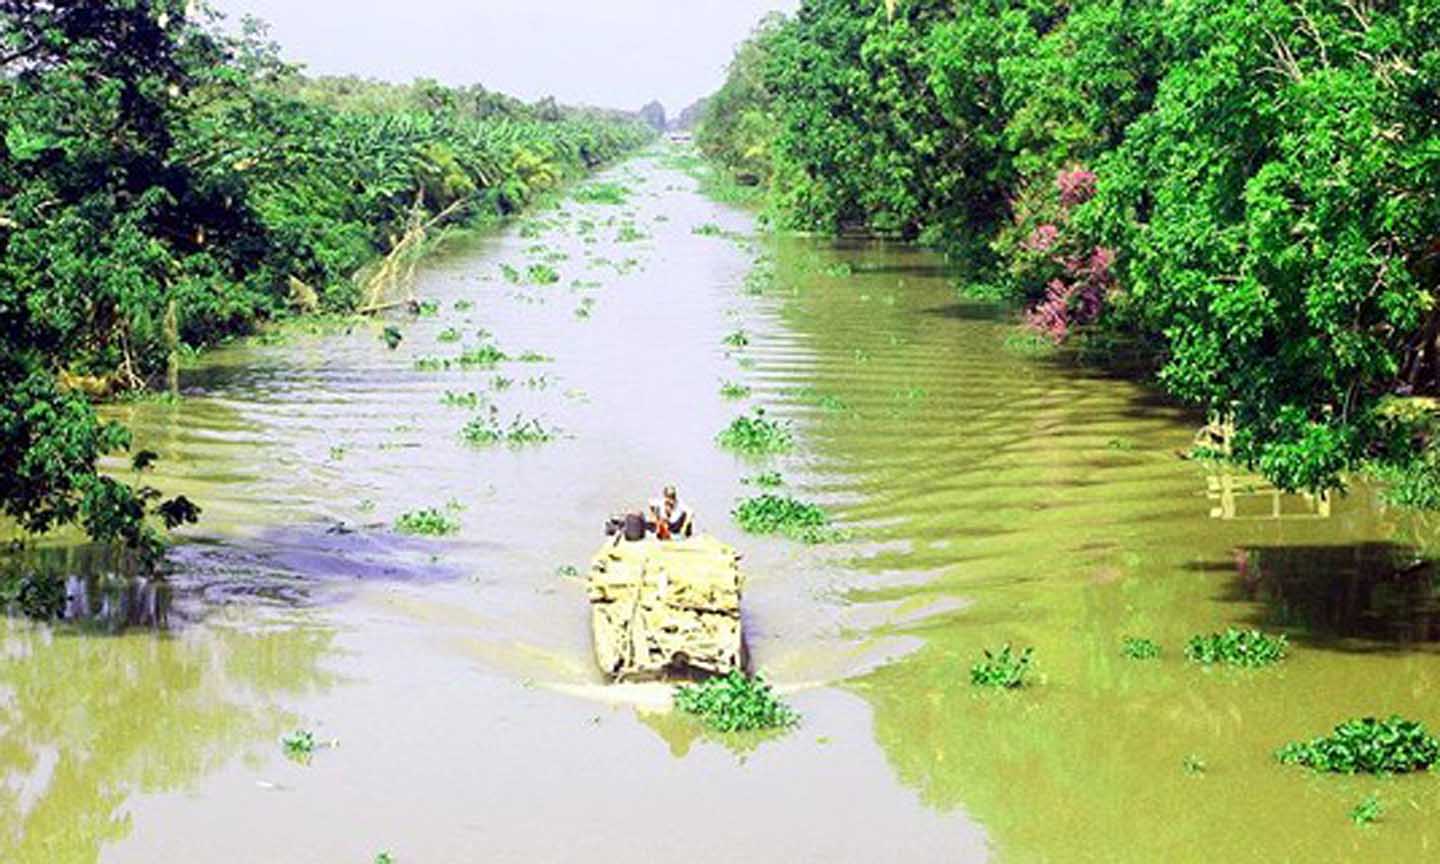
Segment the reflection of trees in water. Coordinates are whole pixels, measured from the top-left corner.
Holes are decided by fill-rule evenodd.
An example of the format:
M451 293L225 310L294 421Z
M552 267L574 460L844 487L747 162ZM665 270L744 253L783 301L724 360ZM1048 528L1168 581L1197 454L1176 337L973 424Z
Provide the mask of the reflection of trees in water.
M1357 638L1399 643L1440 641L1440 594L1437 590L1435 564L1412 547L1392 543L1374 542L1325 546L1248 547L1237 553L1236 567L1242 599L1263 601L1267 625L1304 629L1314 640Z
M123 807L131 794L178 790L224 764L254 743L270 743L292 719L273 701L278 697L329 688L333 678L319 666L331 649L332 631L303 627L249 631L203 626L178 635L136 631L119 635L0 619L0 788L0 860L26 862L95 862L104 844L126 836L132 827ZM150 593L139 591L139 609L148 609Z

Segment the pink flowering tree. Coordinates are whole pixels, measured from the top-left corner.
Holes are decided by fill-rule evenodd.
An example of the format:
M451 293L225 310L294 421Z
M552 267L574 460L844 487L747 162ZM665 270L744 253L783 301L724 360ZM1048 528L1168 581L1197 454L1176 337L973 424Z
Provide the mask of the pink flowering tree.
M1096 175L1085 167L1073 166L1058 171L1054 176L1040 176L1023 185L1011 204L1013 221L996 242L1000 252L1010 263L1009 274L1027 308L1025 324L1056 342L1063 342L1076 328L1097 322L1116 288L1114 272L1115 251L1086 241L1071 225L1072 212L1095 196Z

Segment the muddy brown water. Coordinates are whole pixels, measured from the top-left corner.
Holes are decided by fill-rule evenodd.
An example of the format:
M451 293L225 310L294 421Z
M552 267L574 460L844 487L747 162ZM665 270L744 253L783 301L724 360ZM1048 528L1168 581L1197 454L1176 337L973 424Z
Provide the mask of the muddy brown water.
M185 400L114 409L160 457L158 484L201 502L206 518L176 548L168 585L105 585L81 549L55 550L73 571L71 612L102 622L79 628L0 622L0 860L27 862L366 862L385 849L399 862L538 861L1422 861L1437 856L1440 779L1321 777L1275 763L1273 749L1358 714L1399 712L1440 728L1440 621L1426 521L1388 510L1364 488L1328 503L1281 495L1174 455L1189 445L1195 421L1138 386L1007 349L1012 324L997 308L959 300L940 261L905 246L754 237L749 215L705 200L689 177L652 155L607 172L632 191L627 205L562 203L495 236L460 243L423 269L417 293L439 302L436 316L395 318L405 342L387 351L374 324L293 329L282 341L221 348L184 375ZM641 501L674 481L710 530L745 550L747 630L755 662L805 716L787 736L717 740L668 712L662 688L606 687L592 666L583 588L564 568L584 568L608 511ZM819 548L742 535L727 513L760 470L780 470L790 493L827 505L853 539ZM1180 655L1185 638L1232 624L1286 631L1292 655L1281 667L1250 672L1196 669ZM712 438L732 417L757 405L796 426L797 452L761 462L727 455ZM477 410L441 404L447 390L559 431L543 446L474 448L458 432ZM977 693L967 675L980 650L1007 642L1036 647L1037 685L1016 693ZM532 350L549 360L420 372L417 357L451 358L488 338L513 356ZM453 503L461 531L446 539L399 537L389 527L402 512ZM303 727L325 743L305 765L284 758L277 738ZM548 259L562 279L548 286L514 284L503 274ZM1161 659L1137 663L1119 654L1126 634L1158 640ZM1349 809L1373 792L1385 808L1378 825L1355 827ZM743 288L757 255L776 273L757 296ZM748 399L722 399L722 380L751 386ZM722 340L739 328L751 342L737 351ZM627 220L648 236L620 241ZM736 236L693 234L709 222Z

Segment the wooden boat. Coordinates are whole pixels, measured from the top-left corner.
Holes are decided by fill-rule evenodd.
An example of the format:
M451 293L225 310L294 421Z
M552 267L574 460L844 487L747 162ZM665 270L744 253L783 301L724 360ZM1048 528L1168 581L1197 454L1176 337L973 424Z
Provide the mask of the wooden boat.
M597 664L614 681L641 680L708 673L721 674L744 667L744 654L740 607L743 579L739 564L740 556L733 548L706 534L682 540L661 541L650 538L630 542L617 535L603 545L591 562L587 590L592 609L592 626Z

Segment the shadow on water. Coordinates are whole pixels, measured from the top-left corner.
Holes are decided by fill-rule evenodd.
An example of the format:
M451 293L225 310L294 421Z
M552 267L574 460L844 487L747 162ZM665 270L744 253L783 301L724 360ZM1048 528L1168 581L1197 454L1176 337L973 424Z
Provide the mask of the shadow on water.
M249 539L221 542L196 538L173 549L160 575L148 577L135 574L113 547L95 543L29 549L0 560L0 608L8 603L11 614L61 621L79 633L113 636L131 630L167 631L196 623L209 612L234 603L291 610L343 600L350 586L387 581L410 583L448 581L462 577L461 566L442 560L440 552L454 552L456 544L441 545L425 539L394 535L383 523L361 526L334 523L274 526ZM2 587L15 586L7 597Z
M1235 578L1227 585L1226 601L1263 604L1254 621L1257 626L1287 629L1294 639L1313 647L1360 653L1411 649L1440 641L1440 591L1437 587L1436 563L1411 546L1387 542L1366 542L1336 545L1247 546L1236 549L1233 561L1196 564L1191 569L1234 572Z

